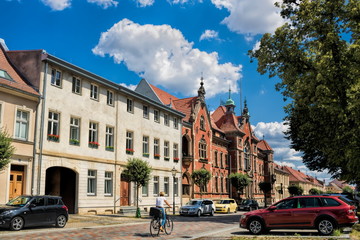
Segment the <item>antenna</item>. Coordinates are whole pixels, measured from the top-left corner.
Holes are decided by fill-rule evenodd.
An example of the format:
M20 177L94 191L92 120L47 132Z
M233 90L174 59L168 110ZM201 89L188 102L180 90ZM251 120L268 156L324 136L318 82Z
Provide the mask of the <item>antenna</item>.
M243 111L242 98L243 98L242 95L242 78L240 78L239 82L240 80L240 85L239 83L240 87L240 113L241 115Z

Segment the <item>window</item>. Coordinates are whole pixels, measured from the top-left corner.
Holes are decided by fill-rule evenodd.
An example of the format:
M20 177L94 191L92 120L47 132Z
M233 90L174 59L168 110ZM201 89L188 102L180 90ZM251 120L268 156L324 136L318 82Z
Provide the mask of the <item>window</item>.
M58 141L59 137L59 117L60 119L59 113L51 112L50 110L48 117L48 138L49 140Z
M61 87L61 72L55 69L52 69L51 76L51 84L55 86Z
M160 151L159 147L160 149L159 143L159 139L154 139L154 158L159 159L160 155Z
M169 177L164 177L164 190L165 196L168 196L169 194Z
M143 118L144 118L148 119L149 117L149 111L148 106L143 105Z
M219 158L220 162L220 167L223 168L223 153L220 153L220 160Z
M126 151L128 154L132 154L134 150L133 149L133 132L131 132L127 131L126 134Z
M96 100L98 100L98 86L93 84L91 84L90 93L90 98Z
M95 170L88 170L88 182L87 191L87 195L96 195L96 183L97 171Z
M324 206L327 207L334 206L338 206L341 204L334 199L332 198L322 198L323 202L324 202Z
M133 101L131 99L127 99L127 112L132 113L133 113Z
M168 114L164 114L164 124L167 126L169 126L169 115Z
M81 80L79 78L73 77L72 82L72 92L77 94L81 94Z
M173 145L173 157L174 161L178 161L179 159L178 145L179 144L175 143Z
M206 144L205 140L202 139L199 143L199 155L200 159L204 159L204 161L207 157L206 152Z
M90 122L89 125L89 145L94 146L92 147L97 147L99 145L98 142L98 124L94 122Z
M218 167L218 152L216 151L214 152L215 166Z
M160 122L160 120L159 111L155 109L154 110L154 121L158 123Z
M114 128L109 126L107 126L106 129L106 137L105 141L106 150L113 151L114 149Z
M149 157L149 137L147 136L143 136L143 156L145 157Z
M4 70L0 69L0 78L2 78L10 81L14 81L8 73Z
M244 154L245 170L249 171L250 169L251 171L250 160L250 153L248 145L244 148Z
M28 136L29 121L28 118L29 113L24 111L18 110L17 111L16 118L15 137L16 138L24 140L27 140Z
M156 196L158 195L159 191L159 178L158 176L154 176L153 179L153 195Z
M205 120L203 116L201 116L200 121L200 128L201 130L205 130Z
M173 122L175 130L176 129L178 129L178 118L174 117Z
M220 179L220 183L221 193L225 192L224 191L224 179L222 175Z
M113 92L112 92L108 90L107 91L107 105L113 106Z
M219 192L218 185L218 177L216 174L215 179L215 192L218 193Z
M145 186L142 186L142 195L143 197L147 197L148 195L148 184L147 182Z
M174 195L177 196L178 196L179 191L178 186L179 186L178 183L178 178L174 178Z
M107 196L112 196L113 188L113 173L111 172L105 172L104 191L104 195Z
M165 160L169 160L170 159L169 156L169 142L168 141L164 141L164 158Z
M75 145L79 145L80 143L80 119L72 117L70 119L70 144Z
M287 209L296 208L297 199L288 199L290 200L286 200L279 202L281 203L276 204L278 210L279 209Z

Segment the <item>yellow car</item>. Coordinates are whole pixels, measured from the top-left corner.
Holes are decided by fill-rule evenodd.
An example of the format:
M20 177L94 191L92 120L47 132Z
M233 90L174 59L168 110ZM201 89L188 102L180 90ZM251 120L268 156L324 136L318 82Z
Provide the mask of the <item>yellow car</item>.
M220 200L216 200L215 205L215 212L220 213L228 213L232 212L236 213L238 207L236 201L233 199L222 199Z

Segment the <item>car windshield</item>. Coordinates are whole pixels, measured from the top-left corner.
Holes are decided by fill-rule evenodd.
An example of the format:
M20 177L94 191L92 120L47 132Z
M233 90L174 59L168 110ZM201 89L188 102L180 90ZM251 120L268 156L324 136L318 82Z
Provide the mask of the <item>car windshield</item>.
M222 204L228 204L231 202L228 200L221 200L217 203Z
M190 201L185 205L198 205L200 202L201 201Z
M14 199L10 200L6 205L11 206L23 206L28 203L31 198L32 197L20 196L19 196Z
M243 200L242 204L245 205L252 203L251 202L251 200Z

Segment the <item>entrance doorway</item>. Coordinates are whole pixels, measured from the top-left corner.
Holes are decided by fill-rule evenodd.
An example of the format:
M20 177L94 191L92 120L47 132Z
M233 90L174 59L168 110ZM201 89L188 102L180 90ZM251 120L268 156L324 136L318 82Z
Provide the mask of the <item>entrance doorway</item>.
M129 195L130 190L129 183L126 178L122 175L121 176L120 193L120 206L129 206L129 199L130 193Z
M9 200L10 200L19 196L23 194L24 178L24 166L14 165L11 166L10 177L9 196Z
M50 195L61 196L64 203L68 208L69 213L76 213L75 205L76 193L76 173L72 170L67 168L61 167L51 167L46 170L46 174L45 193L46 195Z

